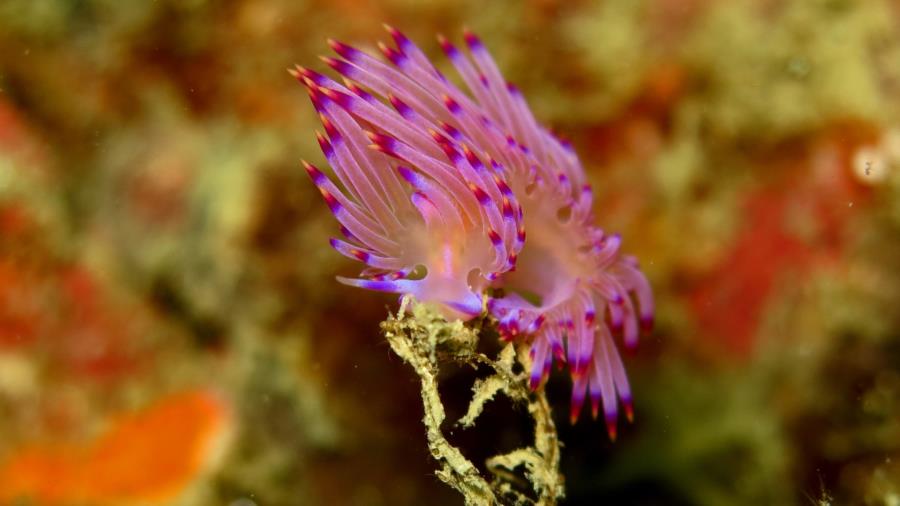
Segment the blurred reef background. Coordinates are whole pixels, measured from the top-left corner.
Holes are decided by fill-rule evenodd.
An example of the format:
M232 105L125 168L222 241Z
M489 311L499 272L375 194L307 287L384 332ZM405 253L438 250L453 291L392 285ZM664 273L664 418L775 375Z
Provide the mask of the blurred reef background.
M635 387L636 419L610 444L601 422L567 423L569 381L562 372L547 386L558 417L568 504L685 505L900 505L900 4L887 0L352 1L238 0L223 1L1 0L0 5L0 505L459 505L460 498L436 479L424 440L417 382L388 348L378 326L396 299L339 285L333 278L357 268L327 246L337 226L299 164L300 157L323 163L313 133L318 123L304 91L284 70L298 62L320 70L328 36L368 49L386 38L381 22L398 26L448 71L434 38L438 31L458 41L465 25L480 34L508 78L520 86L539 118L573 141L595 187L597 224L623 233L626 250L640 257L659 302L657 329L625 363ZM449 431L474 462L527 441L530 429L511 404L489 406L481 429ZM445 396L465 398L473 380L460 370L445 377Z

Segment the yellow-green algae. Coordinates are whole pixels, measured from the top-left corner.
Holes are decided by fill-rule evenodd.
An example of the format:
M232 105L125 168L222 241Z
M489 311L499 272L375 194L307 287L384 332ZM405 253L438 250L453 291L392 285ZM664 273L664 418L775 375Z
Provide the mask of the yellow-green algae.
M479 328L465 325L459 320L449 322L434 309L404 296L396 316L392 315L382 324L382 329L393 351L412 367L420 380L428 449L441 466L436 474L440 479L460 492L468 505L477 506L499 504L531 504L552 505L565 496L563 479L559 471L560 448L552 415L543 387L534 392L530 390L528 372L530 368L527 347L507 343L495 360L475 350L479 339ZM472 429L485 404L501 392L518 405L525 405L534 423L534 442L532 446L489 458L485 465L494 476L490 483L463 454L446 439L442 427L446 417L438 386L438 379L441 362L451 361L474 368L486 367L494 371L489 377L477 380L473 387L473 396L466 413L456 424ZM517 468L523 468L525 479L531 484L534 496L521 492L514 485ZM514 372L515 360L521 361L523 367Z

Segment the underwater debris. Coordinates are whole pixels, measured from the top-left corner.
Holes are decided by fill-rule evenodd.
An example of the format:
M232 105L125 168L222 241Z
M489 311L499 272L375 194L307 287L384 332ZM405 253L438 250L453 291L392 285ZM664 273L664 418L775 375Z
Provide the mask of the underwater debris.
M597 418L601 405L610 439L616 439L619 399L628 419L632 420L631 394L623 364L612 338L620 332L627 347L637 346L639 327L652 328L654 307L650 286L633 257L621 254L621 235L606 233L592 224L593 193L573 147L536 122L520 90L505 80L482 42L471 31L465 33L468 56L440 36L441 47L471 92L470 96L451 83L407 37L392 27L387 27L398 48L378 45L393 67L345 44L328 41L340 58L323 57L324 62L348 80L345 86L304 66L290 71L306 87L326 132L316 137L343 190L308 161L302 164L339 222L345 239L331 239L331 244L339 253L368 265L358 278L337 278L344 284L373 290L412 295L421 301L437 303L446 316L472 319L485 309L499 321L498 329L505 340L529 340L531 357L530 386L535 391L548 378L554 360L569 365L573 383L570 418L575 423L589 392L592 416Z
M467 505L518 504L553 504L564 496L564 482L559 470L559 443L549 404L543 388L532 391L527 370L529 360L526 347L519 347L518 359L527 367L517 374L513 368L517 355L514 343L507 343L495 361L476 350L479 334L478 329L467 326L458 320L449 322L431 305L416 303L408 296L404 296L397 315L390 315L382 324L382 329L393 351L407 362L419 376L429 451L442 467L435 473L440 479L463 494ZM490 483L480 474L476 466L446 439L441 428L446 416L438 389L438 375L441 362L455 362L475 367L489 366L494 373L487 378L476 381L466 415L456 423L464 427L472 427L486 403L501 393L517 404L525 404L534 424L534 445L489 458L485 464L494 477ZM535 497L531 497L512 484L518 477L515 471L523 467L525 479L530 483Z

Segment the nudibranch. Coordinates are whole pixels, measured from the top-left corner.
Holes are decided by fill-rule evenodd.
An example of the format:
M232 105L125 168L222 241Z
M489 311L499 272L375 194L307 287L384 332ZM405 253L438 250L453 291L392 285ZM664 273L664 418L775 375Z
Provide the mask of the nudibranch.
M330 240L335 250L367 265L357 278L338 278L341 283L372 290L412 295L420 301L437 303L452 317L470 319L486 310L498 320L502 338L529 343L532 361L531 388L538 389L549 375L553 361L568 365L573 383L570 417L574 424L588 394L594 418L602 407L610 437L615 439L619 400L629 420L633 419L630 386L613 337L621 335L625 347L635 347L641 327L650 328L654 314L651 289L635 258L621 253L621 236L604 232L592 222L592 191L573 147L537 122L519 89L506 81L480 39L466 30L466 52L439 36L440 44L468 90L467 94L443 75L417 46L395 28L387 27L396 47L378 44L387 62L343 43L328 41L336 56L321 59L343 78L341 82L299 65L291 72L306 88L325 130L316 137L338 183L308 162L302 163L338 221L343 237Z

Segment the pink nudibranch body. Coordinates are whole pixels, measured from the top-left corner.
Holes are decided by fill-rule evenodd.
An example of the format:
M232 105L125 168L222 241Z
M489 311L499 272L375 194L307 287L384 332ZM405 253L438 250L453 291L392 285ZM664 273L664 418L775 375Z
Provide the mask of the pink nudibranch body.
M610 436L615 439L619 400L631 420L631 394L623 364L612 337L621 333L626 347L636 346L640 327L650 328L654 314L651 290L635 259L620 252L621 236L604 232L593 224L591 188L573 148L538 124L518 89L503 79L494 61L478 38L466 31L467 54L440 37L440 44L470 92L465 93L439 72L418 47L396 29L388 28L397 48L378 44L390 64L340 42L328 41L340 58L322 57L326 64L343 76L343 84L299 65L292 73L307 89L326 133L317 135L322 150L341 187L308 162L304 166L340 224L344 239L331 239L334 249L367 265L358 278L338 278L342 283L369 289L415 296L420 301L439 303L452 316L468 319L481 314L485 306L498 321L502 337L530 341L532 388L538 388L548 376L554 360L568 364L573 380L571 419L576 421L587 394L595 417L602 408Z

